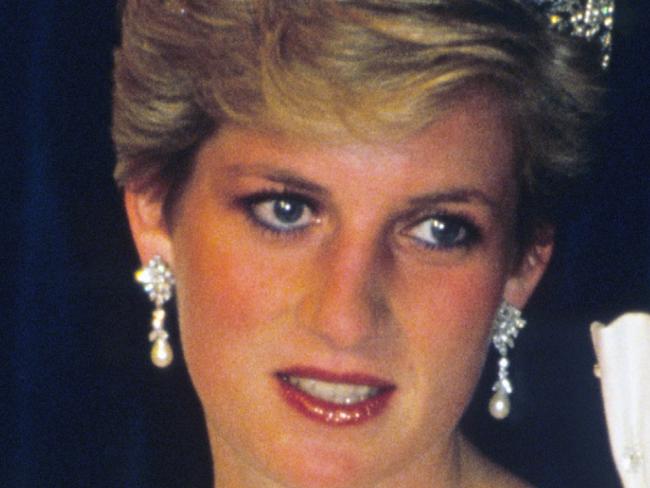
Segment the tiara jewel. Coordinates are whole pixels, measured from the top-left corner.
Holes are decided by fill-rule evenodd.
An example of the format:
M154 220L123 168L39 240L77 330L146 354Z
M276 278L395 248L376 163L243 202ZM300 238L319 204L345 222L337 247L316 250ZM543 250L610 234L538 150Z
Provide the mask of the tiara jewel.
M614 7L614 0L530 0L542 9L549 19L552 28L564 32L568 32L572 35L584 38L590 41L594 39L598 40L601 46L601 65L603 69L607 68L610 62Z

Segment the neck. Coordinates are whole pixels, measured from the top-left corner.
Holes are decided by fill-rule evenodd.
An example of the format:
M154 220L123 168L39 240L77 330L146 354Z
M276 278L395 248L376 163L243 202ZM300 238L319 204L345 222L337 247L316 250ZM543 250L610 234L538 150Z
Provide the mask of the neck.
M379 478L363 481L358 479L342 480L340 484L333 484L331 479L321 485L314 479L310 480L309 488L355 488L393 488L397 486L405 488L463 488L487 486L477 482L480 477L475 471L486 463L480 454L460 435L454 435L442 448L429 450L413 459L409 463L399 467ZM268 476L258 467L243 461L240 455L218 439L211 439L215 477L213 488L249 488L253 486L257 488L303 488L300 484L286 483Z

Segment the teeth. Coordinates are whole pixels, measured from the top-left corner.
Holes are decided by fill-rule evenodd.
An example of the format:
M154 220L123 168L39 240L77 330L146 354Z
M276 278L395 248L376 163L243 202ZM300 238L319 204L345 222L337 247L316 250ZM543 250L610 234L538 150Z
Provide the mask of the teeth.
M288 376L288 382L295 387L308 394L322 400L337 404L346 405L352 405L366 400L378 394L380 388L363 385L357 385L342 383L333 383L321 381L309 378L304 378L293 376Z

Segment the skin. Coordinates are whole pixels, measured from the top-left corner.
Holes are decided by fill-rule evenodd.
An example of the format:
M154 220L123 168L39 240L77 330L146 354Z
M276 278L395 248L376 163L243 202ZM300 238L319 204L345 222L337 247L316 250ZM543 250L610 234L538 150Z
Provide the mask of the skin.
M492 319L502 297L521 309L544 272L553 246L548 242L536 244L518 260L513 234L517 198L511 127L499 102L478 94L454 105L430 126L398 143L332 145L227 125L200 148L193 173L179 201L171 227L165 226L160 203L141 193L126 192L126 204L134 237L143 262L158 253L174 268L184 355L205 412L219 488L246 487L387 487L526 486L486 460L456 431L458 422L472 394L485 359ZM297 365L316 367L337 373L356 372L372 375L397 385L384 413L362 424L341 429L316 422L289 407L279 393L275 372ZM308 199L313 208L303 207L300 231L277 233L267 227L278 222L270 200L250 202L250 196L266 192L294 192ZM458 238L452 246L428 248L423 244L432 215L448 226L445 236ZM470 242L448 225L459 220L481 236Z

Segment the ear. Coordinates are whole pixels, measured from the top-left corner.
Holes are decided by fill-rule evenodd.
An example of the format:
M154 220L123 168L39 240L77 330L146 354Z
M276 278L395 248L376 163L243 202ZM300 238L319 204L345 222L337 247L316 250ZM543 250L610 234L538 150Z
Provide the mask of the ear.
M538 232L533 243L528 248L523 255L514 269L506 283L504 294L505 300L521 310L526 304L542 277L547 268L552 255L554 244L554 228L548 227Z
M127 188L124 195L125 206L132 236L142 263L146 263L156 255L161 256L169 265L173 266L173 255L170 235L165 222L162 199L154 196L148 192L136 192Z

